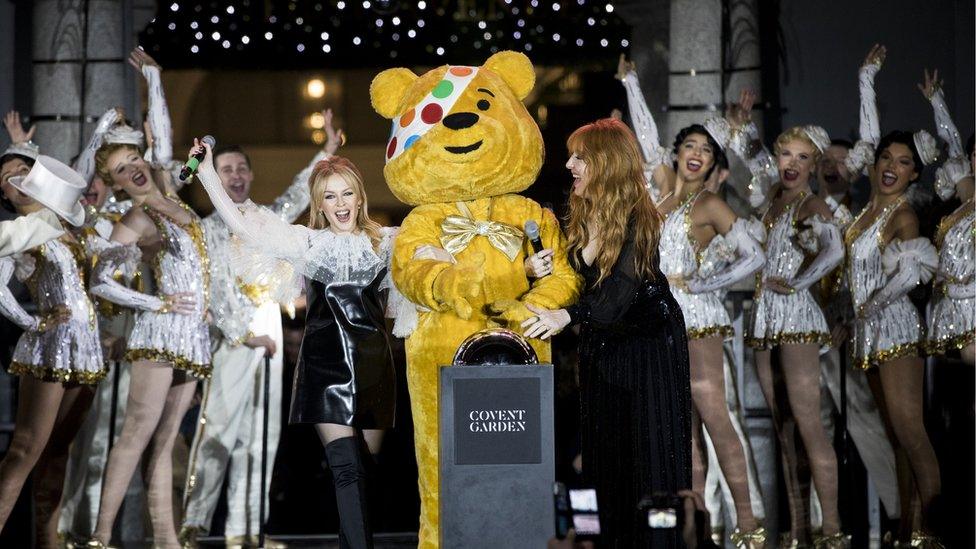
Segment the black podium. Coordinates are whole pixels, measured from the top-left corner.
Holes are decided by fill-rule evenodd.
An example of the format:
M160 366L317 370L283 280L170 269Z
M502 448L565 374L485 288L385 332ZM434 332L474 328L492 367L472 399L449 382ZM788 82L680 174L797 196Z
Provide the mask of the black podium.
M445 366L440 369L440 525L441 547L445 549L464 548L521 549L545 546L554 529L552 488L554 480L553 369L551 365L512 365Z

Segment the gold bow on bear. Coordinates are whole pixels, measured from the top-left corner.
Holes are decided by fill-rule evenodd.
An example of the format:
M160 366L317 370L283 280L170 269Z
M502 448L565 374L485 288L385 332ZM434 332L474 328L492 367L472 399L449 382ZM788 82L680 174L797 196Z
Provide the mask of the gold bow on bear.
M465 204L459 202L455 204L464 216L452 215L446 217L441 225L442 233L440 240L444 248L453 255L465 250L475 236L485 236L491 245L503 253L510 261L514 261L520 250L523 238L523 232L515 227L499 222L474 220Z

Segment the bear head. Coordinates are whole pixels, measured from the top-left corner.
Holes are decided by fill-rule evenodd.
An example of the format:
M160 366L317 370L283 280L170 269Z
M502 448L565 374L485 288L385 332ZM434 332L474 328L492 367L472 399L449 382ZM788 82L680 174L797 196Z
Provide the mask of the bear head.
M388 185L397 198L410 205L465 201L522 191L533 183L543 162L544 148L540 130L522 102L534 86L535 74L531 62L524 54L505 50L493 55L481 67L441 66L419 76L404 68L387 69L373 79L370 89L371 103L378 114L393 121L393 129L387 145L384 175Z

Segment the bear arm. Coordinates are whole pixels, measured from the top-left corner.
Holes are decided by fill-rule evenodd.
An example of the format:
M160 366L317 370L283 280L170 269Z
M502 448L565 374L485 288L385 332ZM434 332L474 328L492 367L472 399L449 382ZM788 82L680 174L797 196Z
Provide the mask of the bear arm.
M394 282L404 296L413 303L435 310L447 310L446 306L438 301L434 296L434 282L439 275L453 264L429 259L414 259L415 250L424 244L440 248L442 246L437 237L437 233L425 230L425 226L436 227L434 221L421 214L414 212L405 219L394 243L392 259L392 277Z

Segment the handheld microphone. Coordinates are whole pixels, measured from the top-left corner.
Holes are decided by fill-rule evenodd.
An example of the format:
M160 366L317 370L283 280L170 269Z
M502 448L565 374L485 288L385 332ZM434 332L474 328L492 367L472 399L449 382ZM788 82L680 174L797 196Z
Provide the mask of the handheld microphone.
M195 174L206 153L204 151L190 156L186 162L182 167L178 177L180 181L185 181L190 177ZM208 145L212 148L215 146L215 140L213 136L209 135L205 135L201 140L204 143Z
M539 227L537 223L533 220L527 220L524 226L524 231L532 246L535 253L541 252L544 248L540 238Z

